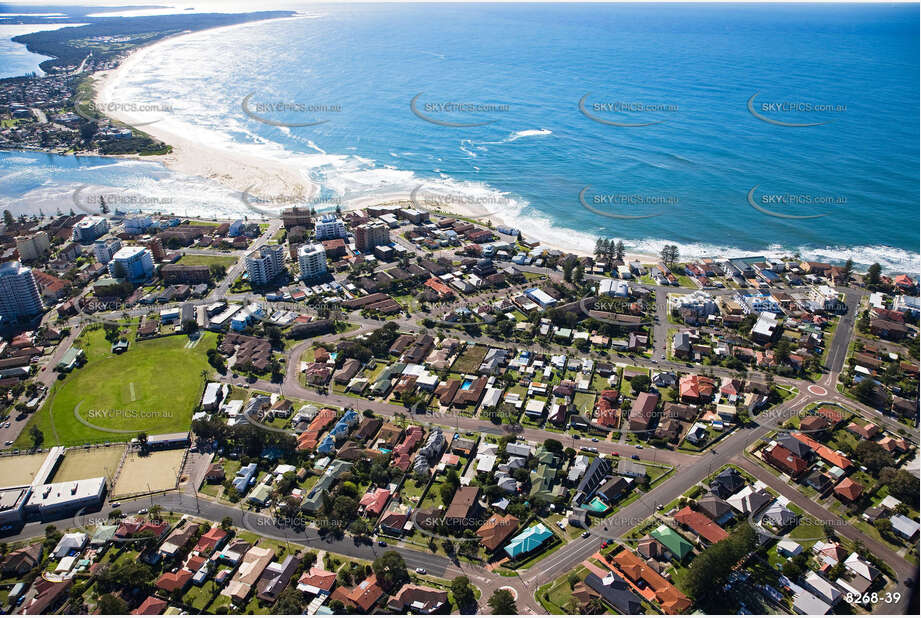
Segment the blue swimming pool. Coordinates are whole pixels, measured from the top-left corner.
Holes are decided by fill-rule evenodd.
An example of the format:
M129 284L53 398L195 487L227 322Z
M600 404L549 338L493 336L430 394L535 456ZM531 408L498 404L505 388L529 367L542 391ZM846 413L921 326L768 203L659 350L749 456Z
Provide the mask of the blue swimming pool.
M609 509L608 505L603 502L600 498L596 496L587 504L583 504L582 507L594 513L604 513Z
M464 379L461 386L461 390L468 390L472 384L474 380L472 379Z

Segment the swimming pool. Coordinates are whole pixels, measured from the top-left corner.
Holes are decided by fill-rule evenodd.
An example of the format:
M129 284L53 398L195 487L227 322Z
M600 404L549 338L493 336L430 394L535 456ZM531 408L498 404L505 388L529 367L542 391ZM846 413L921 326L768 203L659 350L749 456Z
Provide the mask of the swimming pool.
M472 384L474 380L467 378L469 379L464 379L461 386L461 390L468 390Z
M603 502L600 498L596 496L587 504L583 504L582 507L594 513L604 513L609 509L608 505Z

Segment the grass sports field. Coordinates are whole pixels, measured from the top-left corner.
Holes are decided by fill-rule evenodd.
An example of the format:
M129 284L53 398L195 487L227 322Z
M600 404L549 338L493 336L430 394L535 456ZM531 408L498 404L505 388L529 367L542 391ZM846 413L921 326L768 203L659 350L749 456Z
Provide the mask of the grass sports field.
M38 427L44 433L44 446L60 444L73 445L111 441L126 442L142 431L152 434L184 431L190 428L192 413L200 398L204 385L203 371L212 372L205 352L216 345L216 334L202 333L201 340L191 347L189 337L179 335L138 342L133 341L133 328L129 350L118 356L112 354L102 328L83 332L76 345L85 351L88 360L83 367L74 369L64 380L57 381L50 397L29 423ZM28 426L22 432L15 445L21 448L32 447Z
M223 266L228 269L237 263L238 258L230 256L202 255L194 255L186 254L181 257L178 263L185 266L193 265L202 266L207 266L216 265Z

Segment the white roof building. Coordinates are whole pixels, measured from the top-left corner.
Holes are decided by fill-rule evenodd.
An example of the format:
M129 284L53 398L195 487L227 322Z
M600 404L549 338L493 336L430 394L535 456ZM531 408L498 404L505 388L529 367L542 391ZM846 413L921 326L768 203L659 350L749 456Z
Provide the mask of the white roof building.
M59 559L65 557L72 551L81 551L86 546L88 539L87 534L80 532L64 534L52 552L52 556Z

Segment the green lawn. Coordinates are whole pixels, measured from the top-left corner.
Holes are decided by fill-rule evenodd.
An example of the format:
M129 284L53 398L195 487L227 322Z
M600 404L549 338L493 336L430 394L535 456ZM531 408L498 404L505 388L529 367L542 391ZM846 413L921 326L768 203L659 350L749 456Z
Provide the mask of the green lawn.
M177 263L188 266L210 266L213 264L223 266L228 269L237 263L238 258L234 257L217 255L200 255L184 254Z
M573 406L580 411L578 412L590 418L594 408L595 396L589 393L579 392L574 394L573 401Z
M139 432L164 433L189 430L193 410L202 394L204 383L201 371L211 371L205 352L216 345L215 333L202 333L203 340L191 349L184 348L189 338L182 336L173 336L132 343L128 351L119 356L113 356L101 328L84 333L76 345L85 351L88 360L84 366L73 370L66 378L55 383L53 394L29 422L44 433L44 445L61 444L69 445L106 441L126 441ZM22 448L31 446L30 430L26 427L15 445Z
M542 607L552 614L567 614L572 610L569 604L572 599L572 592L568 582L569 573L566 573L555 580L539 588L536 595L537 600L541 603ZM581 582L587 575L589 571L583 566L579 566L574 572Z

